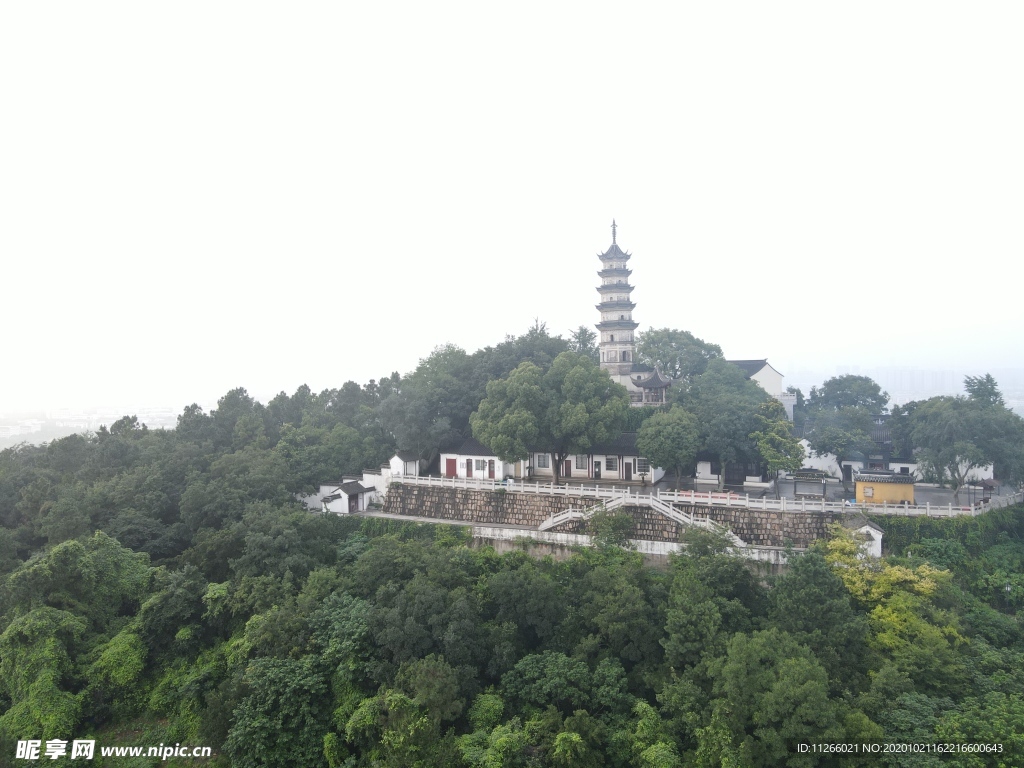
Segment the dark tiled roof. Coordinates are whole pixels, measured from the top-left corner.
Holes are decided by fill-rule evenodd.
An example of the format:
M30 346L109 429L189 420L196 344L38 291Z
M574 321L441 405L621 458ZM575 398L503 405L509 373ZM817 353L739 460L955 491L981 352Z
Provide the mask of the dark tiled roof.
M637 384L640 387L646 389L662 389L671 386L671 380L664 376L661 372L656 369L652 374L647 377L640 380Z
M614 242L603 254L599 254L599 258L604 259L620 258L627 259L630 257L630 253L625 252Z
M767 359L763 359L761 360L728 360L728 362L740 368L745 374L749 378L757 373L767 365Z
M343 484L337 489L347 495L351 495L375 490L372 488L368 488L364 486L358 481L352 481Z
M887 483L902 484L913 484L915 480L914 476L909 474L895 473L888 471L870 470L872 471L863 471L856 475L855 480L859 482Z
M496 457L494 452L474 438L471 437L466 439L455 453L460 455Z
M592 454L613 455L638 455L636 444L637 432L623 432L617 437L607 442L594 445L588 452Z
M884 529L870 520L864 515L860 513L843 515L843 526L849 529L855 530L867 526L880 533L884 533Z

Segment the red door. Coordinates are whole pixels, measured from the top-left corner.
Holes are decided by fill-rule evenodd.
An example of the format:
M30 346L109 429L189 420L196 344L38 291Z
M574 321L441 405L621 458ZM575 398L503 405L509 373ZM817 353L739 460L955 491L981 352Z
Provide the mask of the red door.
M473 478L473 459L466 459L466 478Z
M488 460L488 479L495 479L495 464L494 460Z
M455 477L457 474L457 466L456 459L450 458L446 460L445 477Z
M564 463L564 468L563 477L567 478L571 478L571 471L572 461L568 458Z

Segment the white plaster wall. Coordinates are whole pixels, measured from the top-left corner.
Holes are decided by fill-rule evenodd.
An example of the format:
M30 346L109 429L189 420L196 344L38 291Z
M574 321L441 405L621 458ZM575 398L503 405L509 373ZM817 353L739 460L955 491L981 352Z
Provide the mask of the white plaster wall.
M908 474L912 476L918 481L921 477L916 463L902 462L890 462L890 469L897 473L901 473L902 468L906 467L908 470Z
M782 385L783 381L783 376L778 372L773 369L770 365L766 364L763 368L750 378L757 383L768 393L781 401L783 389Z
M507 472L511 471L512 465L506 464L496 457L489 457L467 456L449 453L440 455L440 471L443 476L446 471L447 460L452 458L456 459L456 476L460 478L469 478L466 461L474 462L478 459L482 459L485 463L484 470L478 470L473 463L472 479L490 479L486 465L487 461L493 460L495 464L495 473L494 480L503 480Z
M975 480L977 481L989 479L994 479L994 467L990 464L989 466L973 470L968 474L968 480Z
M325 511L340 515L349 514L349 498L344 492L340 492L339 498L327 503L325 506ZM365 492L367 493L357 494L358 499L357 504L357 511L361 512L366 511L370 503L376 500L377 497L375 492Z
M882 557L882 542L883 534L870 526L864 526L856 530L860 537L864 553L868 556L878 558Z
M613 456L616 460L617 469L609 472L606 467L607 455L591 455L589 463L590 467L586 470L576 468L575 455L573 454L566 458L572 462L571 475L567 478L561 473L560 478L564 481L572 483L593 480L592 473L593 461L601 461L601 482L623 480L624 476L623 463L627 460L633 461L634 465L633 482L639 482L640 478L635 469L638 457L634 456L624 457L620 461L618 456ZM537 453L531 456L534 477L553 478L553 473L551 466L544 468L537 468ZM665 469L653 467L645 480L651 484L655 483L665 475ZM549 465L553 462L549 454Z
M375 491L374 499L385 494L393 476L390 470L382 469L380 473L363 472L362 484L366 487L373 487Z
M405 462L396 455L389 460L389 466L391 471L394 476L399 476L403 475L412 476L419 476L419 461L413 461Z
M697 463L697 472L695 478L696 482L707 483L717 483L719 479L719 475L711 473L711 465L710 461L701 461ZM745 476L744 485L759 487L768 487L772 484L763 482L760 476Z
M800 443L803 447L805 452L805 458L803 464L803 468L821 471L834 475L837 471L835 458L832 454L817 455L812 451L806 439L801 439Z

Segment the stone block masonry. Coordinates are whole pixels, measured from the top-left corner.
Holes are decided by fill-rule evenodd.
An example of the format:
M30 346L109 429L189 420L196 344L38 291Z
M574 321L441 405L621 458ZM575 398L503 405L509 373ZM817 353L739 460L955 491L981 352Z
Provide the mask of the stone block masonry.
M729 529L748 545L758 546L806 548L814 541L829 538L828 526L841 520L841 515L833 512L797 512L699 506L686 506L687 510L698 516L706 516L714 522Z
M569 509L586 510L600 503L593 498L520 493L411 485L392 483L385 497L384 513L415 516L435 519L464 521L468 523L523 526L537 528L546 518Z
M586 510L599 504L592 498L412 485L394 483L385 497L384 513L463 522L468 524L537 527L550 516L569 509ZM788 512L705 506L676 505L681 509L700 517L704 516L729 529L747 544L753 546L807 548L814 540L827 538L829 525L842 517L834 512ZM634 517L634 528L631 538L648 541L677 542L683 530L682 526L648 507L626 506L620 509ZM586 522L573 519L550 530L567 534L578 534L585 532Z
M632 532L628 538L647 541L670 542L678 542L685 527L648 507L632 506L623 506L614 512L629 514L633 519L634 523ZM553 527L549 530L556 532L581 534L588 532L588 521L580 520L573 520Z

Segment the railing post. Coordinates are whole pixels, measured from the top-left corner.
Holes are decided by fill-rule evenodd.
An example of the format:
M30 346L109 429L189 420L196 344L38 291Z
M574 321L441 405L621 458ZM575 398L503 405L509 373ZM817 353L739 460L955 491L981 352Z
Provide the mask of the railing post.
M784 496L782 499L781 511L785 512L786 510L786 499Z

